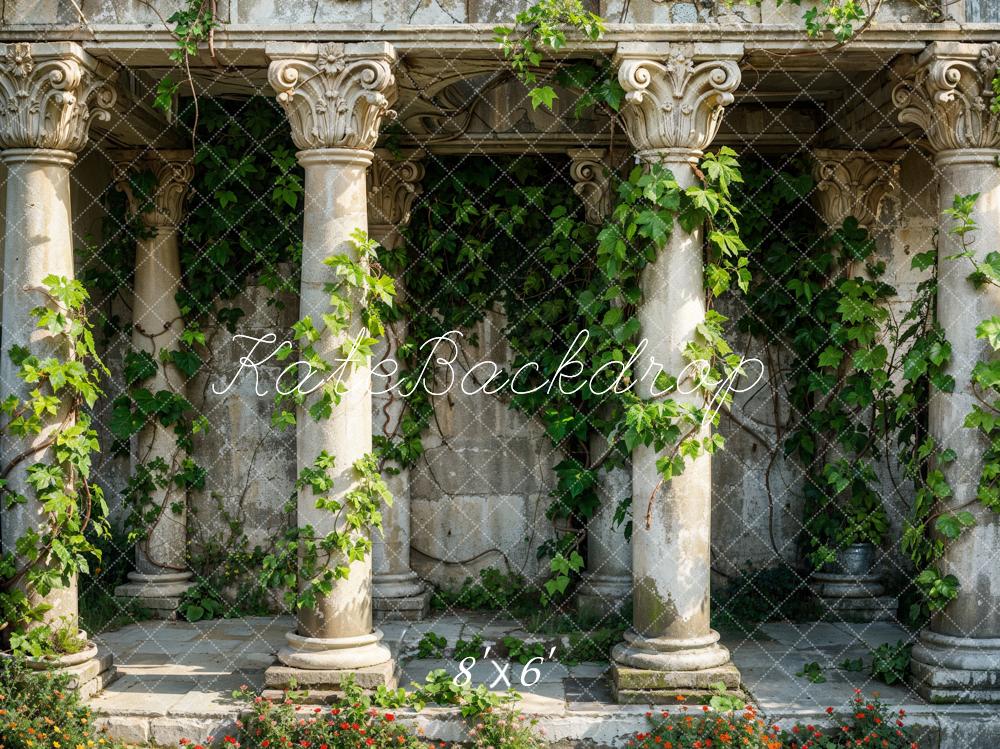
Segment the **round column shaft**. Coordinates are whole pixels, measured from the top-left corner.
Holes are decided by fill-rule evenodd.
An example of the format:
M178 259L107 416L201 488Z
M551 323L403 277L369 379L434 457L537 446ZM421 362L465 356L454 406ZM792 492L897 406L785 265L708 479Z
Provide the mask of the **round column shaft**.
M656 463L661 454L640 445L632 456L632 533L633 627L613 652L613 689L621 702L661 702L720 682L731 688L739 687L739 674L710 624L711 514L712 491L711 456L707 454L687 463L682 474L661 485ZM741 75L735 61L742 51L732 45L708 45L678 48L666 44L619 44L619 79L627 95L622 120L640 161L658 163L671 171L682 189L696 183L693 166L717 133L724 107L731 103ZM692 372L682 352L706 314L701 228L687 232L677 222L654 262L645 267L641 280L643 299L638 313L641 335L648 343L636 367L640 397L650 398L655 384L649 373L660 367L675 378ZM693 382L682 383L679 390L692 391L689 395L674 393L671 398L701 400Z
M938 449L954 449L957 459L941 466L952 492L935 511L962 510L971 512L976 522L956 539L946 542L945 555L936 568L942 576L952 574L959 580L958 596L932 618L912 652L911 672L916 691L932 702L1000 702L1000 586L995 579L1000 556L1000 515L977 500L986 443L983 433L965 426L965 417L980 400L971 382L974 366L993 357L992 347L975 333L979 322L1000 314L1000 290L990 284L977 288L969 280L973 263L953 256L964 251L958 237L951 233L956 221L946 214L956 196L979 195L971 216L979 229L964 237L975 262L982 263L995 246L1000 230L1000 175L995 167L1000 154L1000 119L990 111L991 83L1000 65L1000 42L986 45L933 43L916 59L892 94L902 122L918 125L925 133L939 176L939 210L937 315L952 352L948 371L955 381L953 393L933 391L928 412L929 429Z
M297 461L300 474L324 452L333 457L332 486L323 496L340 501L359 486L353 463L372 451L372 400L369 361L339 367L345 353L342 347L361 336L364 326L358 299L353 297L349 325L337 334L326 328L323 319L330 311L330 288L341 278L325 261L332 256L356 254L352 233L368 230L366 176L381 119L387 113L395 89L390 64L395 58L391 47L382 43L357 44L279 45L273 48L269 79L290 122L299 161L305 170L302 275L300 291L300 318L310 317L320 334L313 346L318 356L332 364L343 395L328 418L314 419L307 410L320 397L321 389L307 396L297 415ZM273 667L264 675L267 686L280 687L292 680L318 688L337 688L344 677L363 668L389 686L396 684L391 652L381 641L381 632L372 626L372 555L350 562L336 551L320 552L320 563L349 567L347 578L335 578L331 593L319 596L315 606L299 608L297 630L287 635L288 645L279 651L279 660L289 668ZM345 527L342 514L316 508L317 496L309 486L298 494L297 523L300 529L311 527L317 540ZM312 671L310 676L294 675L299 670ZM311 581L299 578L300 589Z
M194 172L192 151L157 150L146 153L120 152L116 154L119 188L123 190L146 232L136 243L132 332L132 349L149 355L157 365L155 373L140 384L151 392L166 391L183 397L186 392L186 377L163 355L178 349L184 323L176 299L181 280L177 227L182 219L183 201ZM186 491L169 478L180 470L187 453L178 446L173 430L153 420L138 433L133 472L141 465L168 479L163 486L154 486L150 493L149 503L158 509L157 515L136 547L136 570L128 575L130 583L116 588L116 596L140 598L143 606L159 617L174 618L181 597L191 586L192 573L187 569ZM133 193L129 174L131 170L152 172L155 181L153 193L149 198Z

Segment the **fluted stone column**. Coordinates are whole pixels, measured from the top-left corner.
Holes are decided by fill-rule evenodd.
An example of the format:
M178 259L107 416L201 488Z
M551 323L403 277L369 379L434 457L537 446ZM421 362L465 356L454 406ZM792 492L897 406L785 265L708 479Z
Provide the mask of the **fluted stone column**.
M629 467L615 467L599 472L596 490L601 504L587 524L587 550L586 569L576 596L577 609L584 617L601 619L622 609L632 594L631 550L622 527L614 527L615 510L622 501L631 496L631 476ZM568 150L571 177L574 181L574 190L584 203L586 220L593 225L602 225L613 209L609 157L607 149L581 148ZM598 430L592 430L589 440L589 450L593 460L602 455L610 448L606 439ZM598 414L606 414L606 409L598 408Z
M136 242L132 334L132 346L135 351L149 354L158 365L156 373L141 385L154 393L162 390L185 396L186 379L173 363L164 360L163 354L177 350L184 325L175 296L181 287L178 233L185 197L194 172L192 151L186 150L153 150L145 151L121 151L115 153L117 186L127 195L130 210L137 215L146 234ZM127 574L130 582L116 588L115 595L132 598L159 618L175 618L182 594L192 586L192 572L187 568L186 491L171 481L150 491L150 502L159 509L144 538L137 543L135 551L136 570ZM168 478L179 471L186 454L177 446L174 432L155 421L143 428L137 437L137 449L133 459L133 474L140 464L150 466L162 460ZM130 177L141 172L153 174L152 195L135 194Z
M1000 702L1000 516L976 500L986 444L980 432L964 427L964 419L978 400L970 381L975 364L992 356L992 347L975 336L978 322L1000 313L1000 291L991 285L976 289L968 279L972 266L967 260L948 258L961 250L955 237L949 234L954 221L942 213L939 234L937 314L953 351L949 372L955 379L954 393L934 392L929 407L929 429L939 448L952 448L958 457L943 467L953 494L942 503L941 511L961 507L971 512L977 523L948 545L939 569L941 575L954 574L961 583L957 598L931 619L913 650L912 674L917 691L934 702ZM1000 119L989 111L992 80L1000 60L1000 44L933 43L922 53L892 94L902 122L918 125L925 134L939 174L939 210L950 208L954 195L980 194L972 217L980 228L967 238L976 261L982 263L988 253L995 251L1000 229Z
M69 352L60 348L62 340L37 329L31 310L51 302L40 292L47 276L75 277L69 173L79 152L87 145L89 127L94 120L108 121L116 96L106 78L113 73L73 43L15 44L0 46L0 157L7 169L4 240L2 356L0 360L0 398L25 396L36 386L22 382L8 353L15 346L25 347L34 355L67 357ZM65 421L54 417L40 434L22 440L5 433L0 441L0 466L8 467L16 455L27 454L7 475L7 491L23 495L28 501L10 506L0 501L3 552L13 552L19 566L27 562L16 553L16 541L31 529L44 534L46 515L27 479L28 466L53 459L52 448L45 446ZM78 627L77 579L73 574L67 584L42 597L22 579L21 585L33 602L51 606L43 619L54 628ZM71 660L80 662L73 668L77 685L88 692L110 666L109 656L98 657L93 645Z
M383 533L373 538L374 607L376 619L421 620L428 612L431 592L410 567L410 488L408 468L391 464L383 475L393 497L392 506L383 506ZM386 149L378 149L368 175L368 201L369 235L387 250L397 249L402 240L399 230L409 222L411 205L421 190L420 183L424 174L421 151L410 153L397 159ZM399 431L404 411L404 401L398 390L399 345L406 340L408 322L403 318L386 323L386 336L375 348L373 367L385 359L386 365L375 370L386 376L374 376L373 421L374 433L391 439ZM403 288L397 280L397 300L403 293Z
M707 454L687 464L684 473L658 488L657 452L641 446L634 451L632 476L634 525L632 537L633 627L613 652L613 687L619 702L664 701L719 682L736 689L741 679L710 623L711 502L712 498L711 456ZM692 168L717 133L724 107L734 101L733 93L740 81L741 45L724 44L689 46L635 43L618 45L619 79L627 95L622 111L625 128L641 162L665 164L684 188L697 182ZM668 240L642 274L643 302L638 313L642 335L649 343L637 366L644 373L654 362L676 377L685 369L684 347L705 317L702 231L687 232L676 223ZM640 397L650 398L653 383L643 377L638 387ZM653 492L650 526L645 522L646 508Z
M324 330L323 316L330 308L328 285L337 282L336 270L323 262L328 256L354 254L351 234L358 229L367 230L366 169L371 163L380 124L395 97L395 82L391 67L396 57L390 44L376 42L353 44L273 44L266 49L270 57L269 80L291 124L292 134L305 175L300 317L310 316L321 333L314 346L319 356L331 362L341 357L341 345L362 333L361 310L354 309L349 327L339 336ZM373 628L372 599L372 561L370 556L349 563L349 576L334 581L332 593L319 599L316 607L299 609L297 630L287 634L288 643L277 655L285 667L271 667L265 680L269 687L285 687L291 679L310 690L335 689L345 675L354 675L363 686L395 683L395 664L379 630ZM352 464L372 450L372 401L369 362L349 368L339 379L346 391L329 418L316 421L305 410L320 394L308 395L297 416L297 462L299 471L311 465L323 450L334 457L332 498L341 499L358 486ZM334 513L316 508L316 497L309 487L299 491L297 513L298 527L312 526L319 538L333 530ZM333 558L331 564L348 562Z
M874 234L879 225L879 210L883 199L898 186L899 167L896 163L898 154L890 151L870 152L856 150L814 149L811 153L813 160L813 175L816 187L812 197L820 215L831 231L838 229L849 216L853 216L863 228ZM857 575L834 566L812 573L812 589L825 605L825 616L831 620L853 622L896 621L898 598L886 595L880 561L876 558L873 567Z

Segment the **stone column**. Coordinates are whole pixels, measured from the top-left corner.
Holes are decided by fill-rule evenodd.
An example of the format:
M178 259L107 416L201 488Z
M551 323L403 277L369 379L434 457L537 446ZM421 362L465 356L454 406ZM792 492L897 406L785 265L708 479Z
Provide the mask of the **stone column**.
M1000 702L1000 584L995 573L1000 566L1000 516L976 500L986 442L979 432L964 427L964 419L978 399L970 383L973 366L992 357L992 347L975 336L978 322L1000 313L1000 290L988 285L977 290L968 279L972 265L965 259L948 259L961 250L950 232L954 221L941 213L939 233L937 315L953 350L949 372L955 379L954 393L934 392L929 407L929 429L939 448L952 448L958 458L943 468L953 493L943 504L941 510L962 508L971 512L977 523L948 545L939 572L956 575L961 585L957 598L931 619L913 650L912 675L917 692L932 702ZM1000 61L1000 44L933 43L919 56L892 93L901 122L915 124L924 131L939 174L939 211L949 208L955 195L980 194L972 216L980 229L967 237L978 263L995 249L1000 230L1000 118L990 112L991 82Z
M182 395L186 392L186 377L172 364L163 360L164 353L177 350L184 325L176 299L181 277L178 243L178 229L189 184L194 175L193 153L187 150L116 151L116 177L119 189L126 193L130 210L137 214L145 233L136 244L132 338L133 349L150 355L158 365L156 374L141 385L154 393L163 390ZM157 618L175 619L181 596L193 585L187 565L186 491L168 480L165 486L153 489L150 500L159 510L146 535L136 546L136 570L128 575L130 582L115 589L115 596L134 598ZM154 421L139 433L132 467L133 475L140 464L151 468L162 461L167 478L179 471L186 454L177 445L173 431ZM143 172L152 173L152 195L136 194L130 177Z
M587 619L603 619L622 609L632 594L631 551L622 526L616 528L613 522L616 508L624 498L631 496L631 476L629 467L615 467L600 471L596 490L601 504L587 524L587 551L586 568L576 598L578 612ZM587 223L602 225L613 209L609 157L606 149L581 148L569 150L571 176L574 181L574 190L583 200ZM589 450L593 460L608 450L608 442L598 430L592 430L589 440ZM595 417L607 414L607 409L599 408Z
M373 537L374 605L376 619L421 620L428 614L431 592L410 567L410 494L409 469L394 464L386 465L384 477L393 497L392 506L383 506L383 534ZM369 235L388 251L398 248L402 241L399 229L408 223L413 202L422 190L420 184L424 174L421 151L396 158L386 149L378 149L368 175L368 201ZM375 391L388 391L398 385L398 346L406 340L407 321L401 318L386 323L386 337L376 346L373 367L386 376L373 378ZM397 391L373 394L373 426L377 435L392 439L400 429L404 411L404 401ZM404 290L397 280L397 300ZM378 363L385 360L386 366L379 368Z
M273 44L266 49L272 61L267 75L291 124L292 134L305 175L300 317L309 316L322 334L314 346L319 356L331 362L343 356L340 347L360 334L364 325L359 310L354 310L347 330L338 336L324 330L323 317L330 309L328 285L337 282L336 270L323 262L327 257L354 253L351 234L358 229L367 230L366 170L371 163L380 125L396 94L391 65L396 58L391 45L376 42L353 44ZM395 664L379 630L373 628L372 599L372 555L349 563L349 576L334 581L331 594L319 598L316 607L299 609L297 631L287 634L288 645L277 654L284 666L273 666L266 674L267 687L285 687L292 680L316 694L325 688L335 690L346 675L353 675L363 685L396 684ZM346 390L330 417L316 422L306 410L320 393L309 394L297 417L297 470L311 466L322 450L336 459L329 497L341 500L358 485L352 464L372 450L372 402L369 362L349 367L338 379ZM334 513L316 508L316 495L307 487L299 492L297 514L298 527L312 526L319 538L333 530ZM333 558L331 564L348 562Z
M899 166L895 163L898 154L890 151L870 152L854 150L815 149L811 153L813 160L813 175L816 186L813 196L816 208L831 231L838 229L850 215L864 228L873 234L877 229L881 202L898 184ZM835 562L812 574L812 588L825 605L825 615L829 620L854 622L895 621L899 600L894 596L886 596L880 559L872 558L870 567L859 571L845 568ZM856 551L865 551L858 558L868 557L868 547L859 547ZM851 274L849 268L841 271Z
M678 692L689 695L718 681L737 689L741 678L710 624L711 503L712 499L711 457L707 454L687 464L683 474L658 488L659 474L656 468L657 452L641 446L634 451L632 476L634 527L631 541L633 578L633 628L613 651L613 686L618 702L651 702L673 700ZM663 164L672 171L682 188L696 183L697 178L692 168L716 135L725 106L732 103L741 75L736 61L743 53L740 45L725 44L682 46L663 44L619 44L619 79L627 95L621 117L640 162ZM678 377L687 365L682 351L705 316L702 230L686 232L676 223L666 244L642 274L643 302L639 314L642 335L649 342L636 371L645 372L654 362ZM640 397L650 397L653 383L642 377L638 388ZM643 520L653 492L650 526Z
M89 127L94 120L108 121L116 96L106 79L111 72L73 43L15 44L0 46L0 157L7 169L4 243L2 356L0 360L0 398L23 397L35 386L22 382L7 352L19 345L39 357L69 355L52 336L38 330L30 310L48 303L41 290L48 275L75 277L69 173L78 153L87 145ZM26 478L29 465L52 460L52 448L45 446L62 424L54 418L41 433L26 440L5 434L0 442L0 466L8 466L17 455L29 454L7 474L7 490L27 497L26 502L8 507L0 501L3 552L13 552L18 565L27 562L16 553L16 541L27 532L47 528L46 516ZM77 580L75 576L43 597L22 581L23 588L34 603L50 605L44 621L55 628L78 628ZM87 692L110 666L111 662L92 646L73 657L76 683Z

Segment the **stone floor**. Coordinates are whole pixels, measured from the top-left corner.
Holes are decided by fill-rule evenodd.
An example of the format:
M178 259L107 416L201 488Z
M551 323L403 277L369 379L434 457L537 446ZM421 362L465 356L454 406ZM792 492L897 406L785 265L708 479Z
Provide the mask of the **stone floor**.
M100 636L99 644L113 652L120 677L91 701L99 722L121 739L174 748L182 737L201 740L231 730L240 707L230 693L244 683L260 689L263 674L292 624L291 618L257 618L196 623L145 621ZM753 639L724 637L742 674L745 690L768 718L774 722L822 721L826 706L843 706L856 686L908 711L910 722L924 733L921 749L994 749L1000 737L1000 706L929 706L904 685L886 686L868 676L869 653L875 646L909 638L909 634L893 624L767 623ZM603 662L570 666L548 661L540 669L542 678L530 688L517 683L522 667L515 662L504 672L522 696L522 710L539 716L539 723L555 746L618 747L627 736L642 728L647 706L621 706L611 703ZM430 630L446 638L450 649L459 638L470 639L478 632L489 645L510 634L530 639L513 621L483 614L447 614L416 623L386 623L381 625L387 641L398 649L404 687L438 667L457 675L460 663L451 659L417 659L417 642ZM429 708L408 718L421 726L428 736L451 742L464 737L463 723L452 708ZM472 670L473 684L491 684L508 664L505 658L479 661ZM811 661L821 665L826 682L814 683L796 675ZM865 661L865 672L846 672L835 667L843 661L862 657ZM502 679L495 689L507 688Z

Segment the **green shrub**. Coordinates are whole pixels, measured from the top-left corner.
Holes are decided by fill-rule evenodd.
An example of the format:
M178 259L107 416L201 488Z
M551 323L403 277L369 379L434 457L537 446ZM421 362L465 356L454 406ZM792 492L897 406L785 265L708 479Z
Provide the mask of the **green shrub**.
M117 749L123 745L102 735L93 728L90 709L83 705L75 691L67 687L69 676L28 669L20 658L0 660L0 749L77 749L82 746L88 749Z

